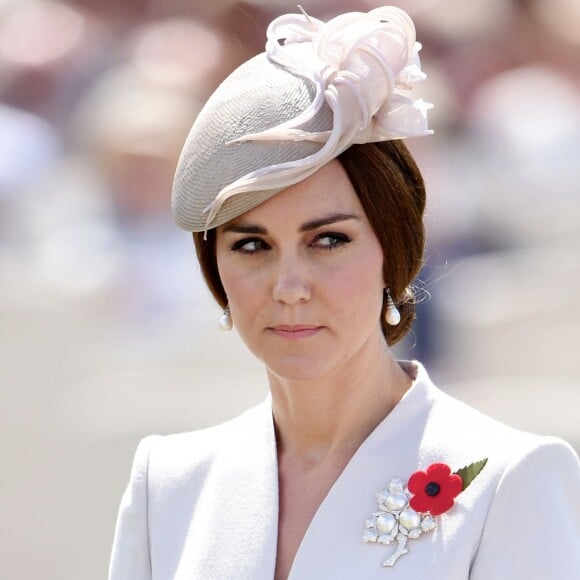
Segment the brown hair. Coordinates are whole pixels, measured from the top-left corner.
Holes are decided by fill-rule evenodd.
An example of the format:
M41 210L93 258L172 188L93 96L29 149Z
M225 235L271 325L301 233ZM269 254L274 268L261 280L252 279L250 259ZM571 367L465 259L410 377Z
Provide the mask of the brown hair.
M394 140L352 146L338 157L347 173L382 248L384 257L383 270L384 280L401 315L401 322L395 326L388 326L385 320L386 302L384 298L381 316L381 327L388 344L395 344L407 334L415 317L415 296L411 286L423 264L425 237L423 221L426 199L424 181L414 160L403 141ZM215 249L215 229L207 231L207 240L203 240L204 232L194 232L193 236L202 272L212 294L221 307L226 307L227 297L219 277Z

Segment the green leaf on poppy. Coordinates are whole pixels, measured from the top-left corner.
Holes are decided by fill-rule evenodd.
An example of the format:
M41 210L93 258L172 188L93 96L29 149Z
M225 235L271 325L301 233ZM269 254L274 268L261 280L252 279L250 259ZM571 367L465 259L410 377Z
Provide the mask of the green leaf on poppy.
M455 473L461 477L463 484L462 492L466 489L482 470L486 464L489 459L486 458L482 460L471 464L470 465L457 470Z

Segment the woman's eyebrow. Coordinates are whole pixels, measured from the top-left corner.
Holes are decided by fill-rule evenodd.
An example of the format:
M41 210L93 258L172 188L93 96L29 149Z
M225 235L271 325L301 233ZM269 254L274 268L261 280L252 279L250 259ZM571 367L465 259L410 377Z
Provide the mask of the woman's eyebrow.
M224 226L222 231L225 233L228 232L247 234L255 234L266 235L268 231L264 227L256 225L248 224L243 224L235 223L228 225Z
M300 232L305 232L338 222L353 219L359 219L358 215L345 213L336 213L308 221L301 225L299 229ZM224 226L222 231L225 233L229 232L247 234L252 234L267 235L268 231L265 227L253 224L234 223Z
M300 232L305 232L309 231L341 221L353 219L360 219L357 215L353 214L343 213L336 213L327 216L309 221L303 224L300 228Z

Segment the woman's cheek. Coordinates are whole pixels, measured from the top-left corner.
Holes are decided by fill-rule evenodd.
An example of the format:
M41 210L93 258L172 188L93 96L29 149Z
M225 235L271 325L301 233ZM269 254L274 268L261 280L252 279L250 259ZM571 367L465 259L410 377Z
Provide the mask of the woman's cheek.
M252 303L260 301L265 291L265 284L264 275L258 271L249 271L245 269L233 269L224 273L222 280L228 298L231 302L238 303L247 309Z
M330 268L325 269L323 278L328 286L332 288L340 289L341 294L348 296L358 297L376 286L382 286L382 257L368 254L369 253L358 253L355 255L351 256L349 260L338 262Z

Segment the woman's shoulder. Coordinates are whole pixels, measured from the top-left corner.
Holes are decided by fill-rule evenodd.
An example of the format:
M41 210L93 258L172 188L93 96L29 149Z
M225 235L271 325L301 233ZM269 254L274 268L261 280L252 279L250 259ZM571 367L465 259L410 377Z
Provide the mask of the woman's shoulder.
M478 540L470 577L477 579L517 577L536 578L569 577L580 563L576 547L580 538L579 518L580 514L580 464L577 454L569 444L558 437L531 433L509 426L440 391L433 406L430 449L453 458L450 463L455 470L482 459L487 459L485 466L468 489L461 494L461 503L466 512L474 514L473 521L481 521L482 528L477 533ZM471 525L466 521L466 530Z
M427 461L431 460L435 461L440 457L448 457L458 468L487 457L486 471L497 478L505 475L507 471L521 471L524 465L540 463L558 472L567 467L578 470L578 458L572 447L566 441L554 436L531 433L508 425L476 409L439 389L426 377L426 395L430 402L430 409L423 438L423 452Z
M440 519L439 534L453 553L460 554L459 545L470 550L471 578L478 579L518 577L537 578L565 577L580 564L576 548L580 534L578 523L580 519L580 463L573 447L558 437L530 433L507 425L477 410L433 385L423 369L417 376L422 385L416 397L422 401L424 421L417 427L415 435L417 442L416 452L420 470L434 463L446 463L453 472L487 458L484 467L470 485L460 493L453 508ZM453 558L447 555L436 564L443 574Z
M207 471L218 456L225 453L230 454L236 449L247 447L253 437L262 435L269 425L267 419L271 414L270 405L267 399L262 403L225 422L191 431L164 435L149 435L139 442L134 460L133 471L147 471L149 482L159 477L166 481L181 479L197 472L200 475Z

